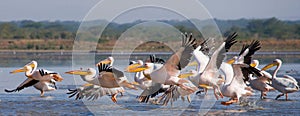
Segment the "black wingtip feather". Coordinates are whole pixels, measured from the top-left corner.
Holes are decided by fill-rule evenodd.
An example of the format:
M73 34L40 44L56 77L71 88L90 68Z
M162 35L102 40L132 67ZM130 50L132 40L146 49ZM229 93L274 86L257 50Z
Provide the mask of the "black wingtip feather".
M226 45L225 43L225 49L227 53L231 47L231 46L237 42L235 38L236 38L238 34L235 32L233 34L229 35L225 41Z
M17 89L9 90L5 89L4 91L8 93L15 92L17 91Z

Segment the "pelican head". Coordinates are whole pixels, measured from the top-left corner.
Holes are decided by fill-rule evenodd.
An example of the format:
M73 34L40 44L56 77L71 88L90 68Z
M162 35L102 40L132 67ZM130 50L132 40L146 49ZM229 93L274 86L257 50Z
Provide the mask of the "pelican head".
M266 70L275 66L277 66L282 64L282 61L279 59L275 59L273 62L267 65L260 70Z
M110 56L110 57L107 58L97 63L96 66L100 65L101 63L104 64L112 64L114 62L114 58Z
M227 61L228 64L232 64L236 61L238 57L236 56L234 56L234 57L228 60Z
M127 72L131 72L131 73L144 71L145 70L151 68L151 66L155 65L153 63L149 63L141 64L138 62L139 63L129 65L125 70Z
M23 67L22 68L11 71L10 73L12 73L12 74L21 72L32 71L36 69L37 67L37 62L35 61L31 61L31 62L27 64Z
M250 66L253 67L257 67L259 65L259 61L257 60L252 60Z
M66 74L79 75L83 76L90 75L95 75L96 74L96 70L92 68L89 68L85 70L74 70L66 72L65 71Z

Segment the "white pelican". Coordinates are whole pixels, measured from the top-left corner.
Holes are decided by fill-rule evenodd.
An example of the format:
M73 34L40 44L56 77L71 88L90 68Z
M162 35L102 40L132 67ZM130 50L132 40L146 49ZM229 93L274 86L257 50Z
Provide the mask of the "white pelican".
M279 59L275 59L273 62L267 65L263 68L262 69L262 70L266 70L274 66L277 66L273 73L272 78L272 82L271 86L275 88L277 90L283 94L279 94L275 99L277 100L277 99L285 94L286 96L286 100L288 100L288 93L290 93L295 92L299 90L298 82L292 77L288 75L284 75L283 77L278 77L276 76L278 71L280 68L282 64L282 61Z
M242 71L242 67L243 68L249 72L257 74L257 73L260 74L258 69L257 71L254 67L248 66L250 65L243 63L246 61L247 63L249 59L251 62L251 59L252 55L258 50L260 49L260 44L258 41L254 41L249 45L244 45L238 57L232 65L234 73L234 75L230 83L228 84L223 85L222 89L221 90L224 96L228 97L231 99L229 101L225 102L220 102L224 105L229 105L231 104L239 101L240 97L245 96L249 96L253 94L251 88L247 87L245 83L244 82L244 78L245 72Z
M237 42L235 39L235 38L237 35L238 34L234 33L233 34L227 37L227 38L220 46L212 55L208 63L202 73L199 74L192 78L194 78L196 82L196 85L200 85L205 88L208 89L209 86L212 86L214 90L214 94L217 100L218 98L217 92L219 94L221 98L223 97L222 93L220 91L219 85L223 80L219 78L219 68L225 56L225 54L233 44Z
M261 92L261 96L260 97L261 99L265 99L265 97L268 91L273 90L275 89L268 84L270 79L272 78L271 74L267 73L269 72L263 71L261 69L262 76L254 78L253 74L249 75L249 86L253 89L257 90ZM251 64L249 65L253 67L254 67L258 69L259 61L257 60L252 60Z
M59 74L55 72L42 69L36 70L38 65L36 61L32 61L24 66L23 68L12 71L11 73L25 72L25 76L28 77L24 82L19 85L16 89L10 90L5 89L5 92L14 92L19 91L27 87L34 86L34 88L35 88L41 92L40 96L44 96L44 92L47 91L52 91L57 89L56 85L56 81L62 81L63 79Z
M127 73L128 72L136 72L134 79L137 84L136 86L140 87L144 91L138 96L138 100L141 102L143 102L147 103L149 100L149 99L154 97L160 93L165 92L169 87L169 85L165 85L158 83L156 83L151 80L150 73L157 69L162 67L165 62L163 59L158 58L153 55L150 55L150 59L146 61L147 63L151 64L148 69L143 70L139 70L138 67L143 66L143 61L139 60L137 62L133 61L129 64L131 65L126 68Z
M78 88L74 90L69 90L71 91L67 94L72 94L68 97L73 97L76 93L77 95L76 99L81 99L84 97L86 97L90 99L97 99L100 95L100 97L104 95L112 95L111 100L116 103L117 101L116 97L119 92L124 92L123 86L132 89L138 89L130 83L128 81L123 72L109 66L105 64L100 63L98 66L99 71L99 75L97 75L97 71L93 68L89 68L85 70L75 70L66 72L67 74L80 75L83 80L89 83L89 86L85 86Z
M179 86L181 90L186 92L188 94L182 93L181 95L183 96L189 94L194 93L198 88L192 84L190 84L190 81L182 78L178 78L178 77L180 74L180 70L186 66L189 62L192 55L190 54L193 52L195 44L195 38L193 38L191 34L188 38L188 35L186 34L182 34L182 47L170 57L162 67L157 69L150 73L150 76L153 82L162 84L167 85L174 85ZM145 63L144 65L136 69L144 69L142 70L148 69L153 66L153 63ZM168 99L169 99L171 98L168 98L173 96L168 96L167 100Z
M56 72L43 69L35 70L34 70L37 65L36 61L32 61L32 62L26 65L22 68L15 70L9 73L12 73L25 72L25 76L32 79L42 81L48 81L52 79L54 79L54 80L59 82L63 80L63 78Z

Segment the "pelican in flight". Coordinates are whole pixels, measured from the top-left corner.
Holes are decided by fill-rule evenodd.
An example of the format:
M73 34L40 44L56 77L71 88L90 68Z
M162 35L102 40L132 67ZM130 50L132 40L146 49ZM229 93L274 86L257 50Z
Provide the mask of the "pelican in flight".
M219 68L225 56L225 53L229 50L231 46L237 42L235 39L235 38L237 35L238 34L234 33L227 37L227 38L220 46L212 55L209 60L209 61L202 72L202 73L197 74L195 77L191 77L196 81L192 81L195 85L199 85L204 88L207 89L212 86L214 91L214 94L217 100L219 98L218 95L219 94L222 99L223 97L223 96L220 90L219 84L224 80L217 77L219 77Z
M9 73L15 74L13 73L25 72L25 77L26 75L27 79L19 85L16 89L10 90L5 89L5 92L9 92L7 93L19 91L27 87L34 86L34 88L35 88L41 92L40 96L44 96L44 92L47 91L52 91L57 89L56 85L56 81L60 82L64 79L56 72L50 71L42 69L37 70L37 65L38 65L36 61L32 61L24 66L23 68L18 69L11 72Z
M298 82L292 77L288 75L284 75L283 77L278 77L276 76L278 71L280 68L282 64L282 62L280 59L276 59L271 63L262 68L262 70L266 70L274 66L277 66L273 73L272 78L272 82L271 86L283 94L279 94L275 99L277 100L277 99L285 94L286 96L286 100L288 100L288 93L292 93L298 91L299 89Z
M161 83L156 83L151 80L150 73L157 69L162 67L165 62L163 59L158 58L154 55L150 55L150 59L147 59L146 62L154 65L149 65L149 68L144 70L144 69L139 68L139 67L144 65L143 61L141 60L136 61L138 62L132 61L130 64L126 69L127 72L136 72L134 79L137 84L135 85L137 86L143 90L143 92L138 96L138 100L141 102L147 103L148 102L150 98L152 98L156 96L160 93L165 92L169 87L169 85L159 84Z
M78 88L74 90L68 90L71 91L67 94L72 94L68 97L72 97L76 94L76 99L81 99L85 97L89 99L96 99L105 95L111 95L111 99L115 104L117 101L116 97L118 93L123 92L124 92L124 87L137 90L137 88L129 82L123 72L116 69L111 66L109 66L105 64L100 63L98 66L99 74L97 74L97 71L93 68L89 68L85 70L75 70L66 72L66 74L80 75L83 80L89 83L90 84L85 84L88 86L83 86Z
M197 76L197 74L200 74L202 73L206 67L210 60L210 58L208 55L209 49L207 43L208 40L206 40L200 44L193 52L193 55L196 61L197 68L197 72L196 74L191 73L193 72L195 73L195 71L192 71L188 73L182 75L192 75L194 76L190 76L189 79L190 80L196 85L198 85L199 81L199 77L200 75ZM222 73L218 76L223 79L220 80L218 81L222 82L220 81L225 81L225 83L228 83L227 80L231 80L230 77L233 77L233 70L231 64L234 62L231 60L226 61L228 62L222 62L222 63L220 67L220 72ZM199 86L204 89L205 94L207 93L207 89L213 88L210 86L208 86L204 84L200 84ZM201 91L196 92L199 93L203 91ZM225 78L227 79L224 80L224 78Z
M225 105L229 105L233 103L235 103L239 101L240 97L245 96L250 96L254 93L251 92L253 91L251 88L247 87L244 81L244 77L245 75L249 75L249 73L254 73L258 75L260 74L259 70L255 69L255 68L250 66L247 64L249 60L251 61L252 56L255 52L261 48L260 45L261 44L257 41L251 41L253 42L249 45L244 45L238 57L234 57L236 58L233 64L232 65L234 73L234 76L231 78L230 83L223 85L222 89L221 90L224 96L228 97L231 99L229 101L225 102L221 102L221 104ZM244 71L242 70L246 70L246 72Z

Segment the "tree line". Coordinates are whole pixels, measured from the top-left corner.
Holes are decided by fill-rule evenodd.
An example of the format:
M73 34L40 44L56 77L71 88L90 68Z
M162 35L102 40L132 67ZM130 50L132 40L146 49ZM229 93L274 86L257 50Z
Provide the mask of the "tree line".
M284 21L274 18L269 18L267 19L249 19L227 20L221 20L215 19L215 20L221 31L225 35L233 31L237 31L242 39L255 38L270 39L268 38L277 39L300 39L300 21ZM77 30L81 22L75 21L57 21L53 22L47 21L41 21L21 20L23 21L0 22L0 39L75 39ZM116 39L125 31L129 28L144 21L139 20L131 23L120 24L116 23L110 23L104 31L103 33L103 37L106 38ZM166 20L160 21L171 25L183 32L196 32L196 28L190 21ZM89 27L91 31L95 31L96 34L98 30L93 30L93 27L96 27L98 25L94 25ZM199 33L198 37L201 37L201 33ZM101 21L98 22L101 24Z

